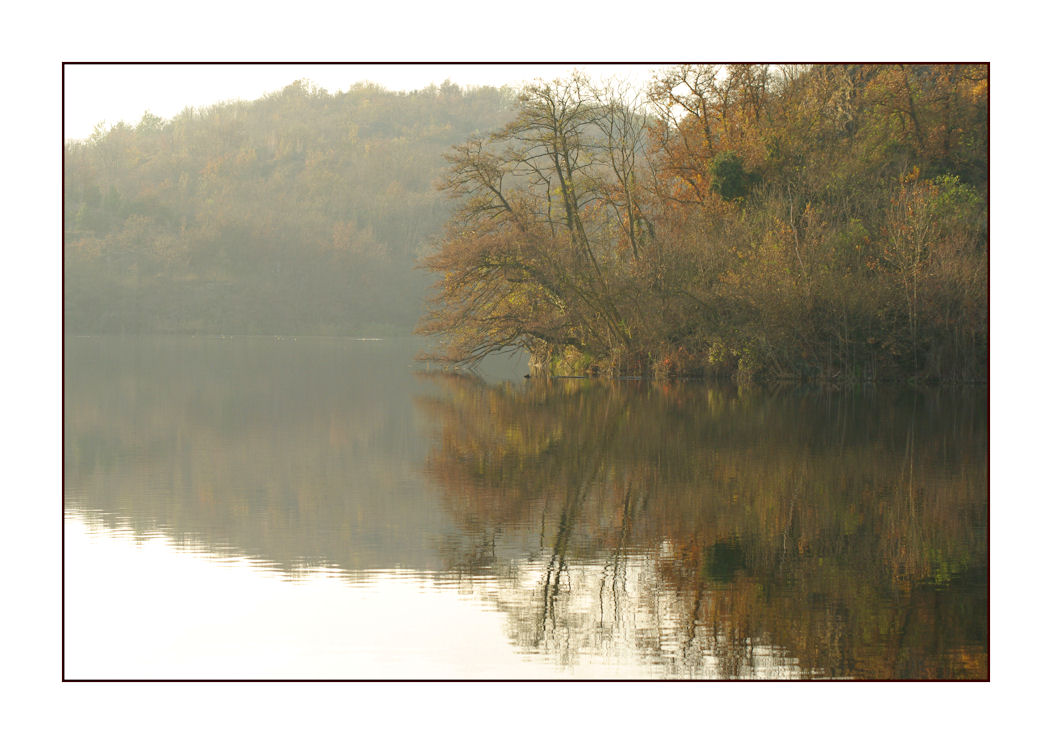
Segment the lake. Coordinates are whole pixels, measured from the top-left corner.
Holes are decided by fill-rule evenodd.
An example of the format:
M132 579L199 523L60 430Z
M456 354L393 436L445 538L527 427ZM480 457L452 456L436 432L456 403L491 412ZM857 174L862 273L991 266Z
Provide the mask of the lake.
M495 360L476 376L446 374L412 361L420 341L298 338L70 337L65 342L64 451L64 677L70 679L987 679L989 675L988 394L985 387L920 390L887 386L833 392L814 389L767 390L693 381L526 379L522 357Z

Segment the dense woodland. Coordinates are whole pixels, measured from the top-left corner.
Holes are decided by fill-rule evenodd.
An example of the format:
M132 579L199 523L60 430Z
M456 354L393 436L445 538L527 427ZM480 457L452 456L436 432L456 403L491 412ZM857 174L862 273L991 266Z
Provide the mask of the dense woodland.
M445 188L459 199L459 208L429 266L441 275L432 309L420 329L444 337L446 361L468 363L504 346L526 346L538 371L666 376L715 372L746 378L985 380L988 354L988 68L984 65L831 65L827 66L703 65L674 68L654 83L645 99L580 77L535 85L522 92L515 117L506 127L459 145L451 156Z
M450 83L407 94L361 84L335 96L301 81L256 101L222 103L206 109L187 109L169 122L147 113L138 124L99 128L88 141L67 143L65 157L65 324L71 333L189 333L343 335L409 334L420 315L429 277L415 266L452 207L434 188L447 149L475 133L507 121L515 97L510 91L487 88L464 90Z
M360 84L334 96L303 81L259 100L187 110L168 122L146 113L137 125L121 124L65 147L65 325L71 333L401 334L414 328L438 339L437 359L467 365L502 347L526 348L540 372L667 376L711 374L750 378L968 381L986 379L988 363L988 68L984 65L690 65L666 69L645 93L584 78L536 83L520 92L446 84L406 94ZM434 281L430 308L424 313L424 294Z

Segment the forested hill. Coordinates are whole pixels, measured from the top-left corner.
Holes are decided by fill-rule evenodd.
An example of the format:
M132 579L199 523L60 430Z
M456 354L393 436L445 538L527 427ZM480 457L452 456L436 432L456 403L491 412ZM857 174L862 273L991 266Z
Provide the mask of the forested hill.
M374 85L359 85L333 95L300 81L256 101L223 103L206 109L187 109L168 122L147 113L136 126L122 123L81 142L67 142L65 157L65 323L69 333L389 334L410 332L420 315L430 276L414 267L450 213L450 201L434 188L451 146L503 124L513 115L514 92L486 87L464 90L449 83L410 93L391 92Z

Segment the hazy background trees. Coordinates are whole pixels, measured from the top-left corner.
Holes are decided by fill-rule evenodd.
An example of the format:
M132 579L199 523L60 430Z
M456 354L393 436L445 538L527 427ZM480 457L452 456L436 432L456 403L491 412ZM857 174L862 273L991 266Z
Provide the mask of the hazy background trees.
M136 126L123 123L65 147L65 318L67 331L78 333L180 332L185 333L355 334L409 333L420 314L428 276L413 268L448 215L449 204L433 187L447 149L477 132L503 124L510 115L511 92L489 88L463 90L452 82L411 93L393 93L374 85L357 85L334 96L301 80L256 101L218 104L203 110L189 108L168 122L147 112Z
M664 70L646 93L574 76L511 89L462 89L451 83L405 94L361 84L335 96L301 81L262 99L187 110L168 122L147 112L135 126L123 123L66 147L65 321L72 333L405 334L423 314L418 330L440 339L439 359L467 363L506 346L526 348L539 370L667 376L710 373L772 378L981 380L986 378L988 347L988 68L984 65L895 65L686 65ZM423 298L434 281L433 301L425 313Z

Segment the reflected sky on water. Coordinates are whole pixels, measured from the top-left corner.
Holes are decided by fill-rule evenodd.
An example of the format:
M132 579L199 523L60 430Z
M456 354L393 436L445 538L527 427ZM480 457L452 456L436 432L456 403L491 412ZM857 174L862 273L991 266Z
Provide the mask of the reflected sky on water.
M66 346L65 455L66 531L66 676L70 678L983 678L988 675L986 390L757 391L695 382L669 383L523 379L522 359L497 361L482 378L437 374L411 362L417 342L271 338L70 338Z

